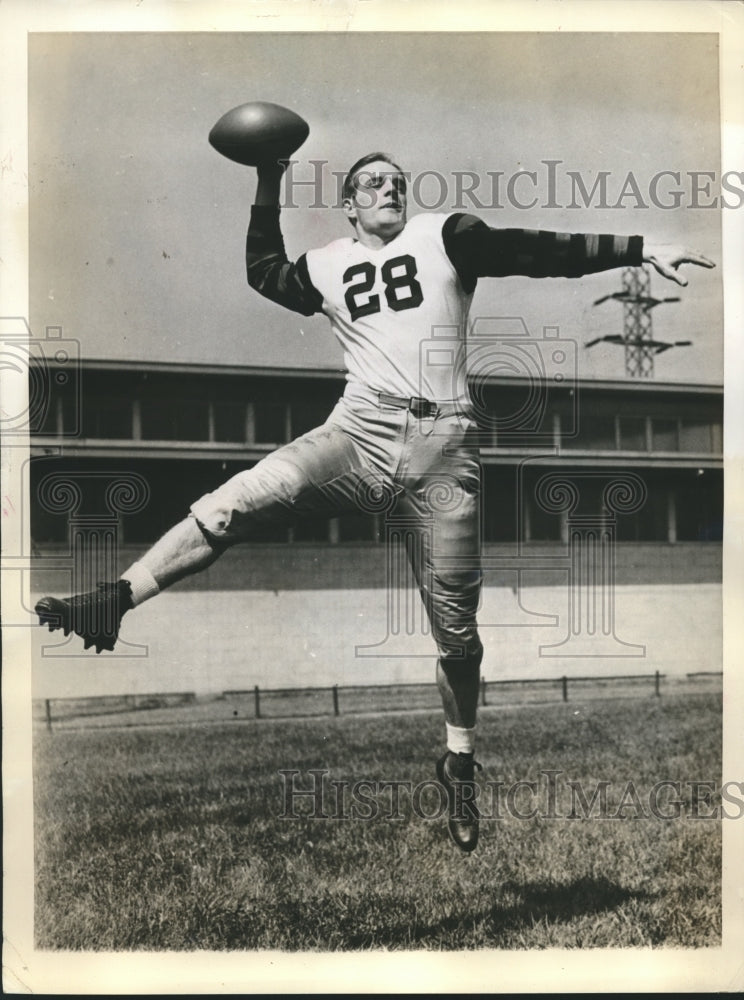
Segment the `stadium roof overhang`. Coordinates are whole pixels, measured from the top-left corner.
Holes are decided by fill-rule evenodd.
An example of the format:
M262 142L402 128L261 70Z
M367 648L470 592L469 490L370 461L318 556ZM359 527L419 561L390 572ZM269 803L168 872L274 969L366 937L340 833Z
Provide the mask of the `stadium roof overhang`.
M342 380L346 376L343 369L327 367L273 367L242 365L226 365L179 362L124 361L96 359L84 359L79 363L84 371L98 372L129 373L143 375L151 374L195 376L217 376L294 379L303 380ZM669 382L652 379L572 379L556 385L548 373L547 378L555 389L579 388L583 391L629 392L644 395L703 395L722 396L723 385L712 383ZM478 374L479 382L494 386L529 387L533 379L517 375L492 375L484 377Z

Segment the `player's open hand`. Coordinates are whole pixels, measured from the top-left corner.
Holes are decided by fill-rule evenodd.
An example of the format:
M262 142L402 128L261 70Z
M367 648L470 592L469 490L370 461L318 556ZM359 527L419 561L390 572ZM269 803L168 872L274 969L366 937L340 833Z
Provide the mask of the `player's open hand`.
M644 241L643 261L652 265L660 275L682 286L688 285L688 280L678 273L677 270L681 264L689 263L708 268L715 268L715 263L699 253L673 245L661 244L647 244Z

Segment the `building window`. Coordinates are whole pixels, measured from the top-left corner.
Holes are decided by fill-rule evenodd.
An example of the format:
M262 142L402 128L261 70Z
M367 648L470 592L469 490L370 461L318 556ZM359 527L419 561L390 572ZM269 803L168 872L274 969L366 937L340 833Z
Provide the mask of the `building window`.
M712 449L714 453L722 453L723 449L723 427L721 423L711 423Z
M338 540L342 542L363 541L374 542L380 540L380 533L381 527L376 516L368 514L349 514L340 517L338 523Z
M711 423L698 421L682 420L680 424L680 451L708 453L712 451Z
M171 398L164 399L141 399L141 428L142 438L146 440L163 440L204 441L209 440L209 405L207 400L190 398Z
M223 401L215 401L213 405L214 423L214 440L218 442L235 443L242 443L246 441L246 404L241 402Z
M329 542L329 523L327 519L323 518L306 517L301 519L293 526L292 533L293 541L298 542Z
M513 471L500 467L490 467L486 466L483 471L482 524L483 539L488 542L513 542L518 536L519 515L517 504L520 493L515 484Z
M286 429L286 403L282 401L256 401L255 406L255 443L279 445L286 442L287 438Z
M723 527L722 520L723 502L722 477L699 472L695 478L680 484L676 492L676 525L678 541L721 541Z
M679 450L678 420L674 419L652 418L652 446L654 451L672 452Z
M110 439L133 439L131 401L127 399L105 398L87 398L83 399L82 418L83 436L87 438Z
M643 451L647 451L646 438L646 421L644 417L623 416L619 418L620 440L620 450Z
M545 447L546 443L551 444L553 440L556 415L554 410L544 409L537 403L530 409L525 406L524 412L501 413L494 407L490 407L483 423L483 429L490 429L492 433L492 442L495 446L503 448L508 447Z
M46 400L45 410L39 414L40 420L31 426L31 432L46 435L56 435L58 432L58 397L52 396Z
M615 418L609 415L600 415L592 417L585 411L580 410L578 416L578 424L577 433L574 437L561 438L563 447L573 449L611 451L616 450Z
M321 400L300 400L292 403L291 410L291 428L292 438L296 438L325 423L331 408L329 404Z
M648 496L645 503L638 509L631 512L618 514L616 520L616 536L619 541L666 541L668 537L668 502L666 494L661 491L657 492L649 485Z
M289 529L283 525L272 525L262 525L252 536L248 541L253 543L270 544L283 544L288 542L289 538Z
M59 394L52 390L44 406L40 406L38 410L32 410L29 426L30 433L52 436L63 434L69 437L76 436L80 433L80 408L81 404L79 398L73 394ZM83 406L87 405L83 400Z
M55 514L45 510L40 504L36 503L32 511L32 547L38 544L49 543L61 544L69 541L69 513Z
M524 512L523 527L523 541L560 541L562 534L561 514L557 513L546 511L535 498L524 497L524 502L527 506Z

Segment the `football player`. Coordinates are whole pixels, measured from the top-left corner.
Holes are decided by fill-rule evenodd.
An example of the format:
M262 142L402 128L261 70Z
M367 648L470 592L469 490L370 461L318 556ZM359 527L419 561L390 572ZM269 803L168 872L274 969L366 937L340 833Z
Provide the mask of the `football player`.
M577 277L606 269L650 263L665 277L686 285L677 270L682 263L714 266L700 254L674 247L649 245L639 236L586 235L517 229L494 229L468 213L423 213L407 219L407 184L402 170L388 155L375 151L356 162L344 180L342 205L353 232L321 248L306 252L294 263L287 258L281 233L279 201L283 166L274 162L258 166L258 184L245 245L249 285L280 306L307 315L324 312L343 348L347 377L345 392L323 425L281 448L192 504L190 516L170 530L116 582L100 583L97 591L64 599L45 597L35 606L41 623L81 635L87 647L113 649L122 615L187 575L197 573L262 524L290 524L308 514L333 516L353 511L382 509L410 524L409 558L431 625L437 652L437 679L445 718L446 750L435 766L449 797L448 829L455 843L466 853L477 847L479 827L474 751L480 664L483 652L475 620L482 578L478 567L480 474L473 407L460 373L463 357L422 370L420 345L440 326L459 331L459 349L464 352L469 307L479 278L513 275Z

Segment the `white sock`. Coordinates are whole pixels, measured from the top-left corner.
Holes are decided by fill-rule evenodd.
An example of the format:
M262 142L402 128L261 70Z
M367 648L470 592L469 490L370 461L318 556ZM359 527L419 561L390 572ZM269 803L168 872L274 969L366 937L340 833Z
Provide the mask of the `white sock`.
M141 562L136 562L120 577L129 582L131 587L133 607L138 605L160 593L160 588L157 582L148 569Z
M454 753L473 753L475 748L475 738L476 728L463 728L454 726L446 722L447 742L447 749Z

